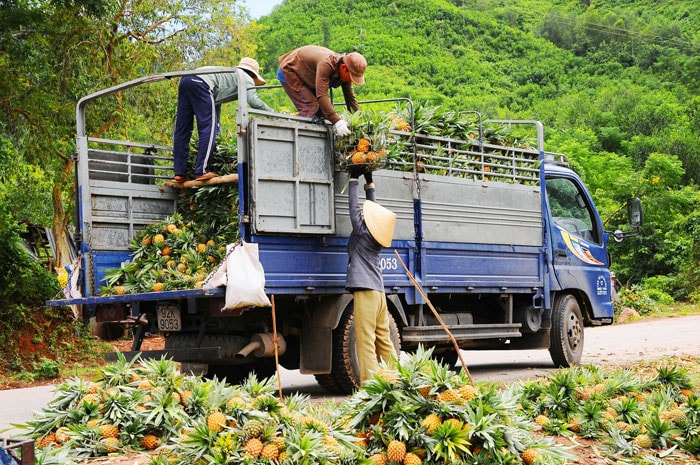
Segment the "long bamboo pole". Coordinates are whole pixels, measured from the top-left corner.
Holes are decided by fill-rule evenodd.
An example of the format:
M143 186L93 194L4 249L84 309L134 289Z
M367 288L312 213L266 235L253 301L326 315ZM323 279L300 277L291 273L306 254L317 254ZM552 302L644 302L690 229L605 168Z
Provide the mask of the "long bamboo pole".
M466 372L472 386L474 383L473 379L463 358L458 343L434 307L419 283L415 279L405 264L398 252L395 249L394 252L405 271L409 279L419 292L428 305L434 315L450 339L454 346L455 350L462 365L463 370Z

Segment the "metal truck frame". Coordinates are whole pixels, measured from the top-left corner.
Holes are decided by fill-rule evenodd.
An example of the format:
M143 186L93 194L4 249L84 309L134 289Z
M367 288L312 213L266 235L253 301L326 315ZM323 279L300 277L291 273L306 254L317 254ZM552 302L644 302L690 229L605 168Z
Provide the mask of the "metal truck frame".
M355 354L352 295L345 290L346 246L351 229L345 187L347 174L337 169L332 126L314 123L311 119L248 109L244 88L239 93L237 116L240 238L257 245L265 273L267 294L273 297L274 306L223 312L225 289L197 289L101 297L99 290L106 271L129 259L128 243L139 230L176 212L177 191L164 185L172 176L171 147L142 142L91 138L86 133L86 107L118 92L196 72L189 71L149 75L84 97L77 105L77 233L80 257L80 298L54 300L49 305L81 305L85 319L97 316L100 321L160 321L166 344L163 351L140 351L147 326L137 324L131 352L147 357L169 356L185 369L240 381L253 369L262 377L275 373L272 309L275 313L280 365L312 375L329 392L348 393L358 386L358 368ZM462 349L548 349L555 365L565 367L578 363L583 351L584 327L613 323L608 246L609 238L591 197L578 175L569 168L564 156L544 152L544 129L539 121L497 121L531 126L536 136L537 148L521 148L484 144L481 138L460 140L392 131L392 137L413 160L374 172L378 202L398 214L394 240L381 259L395 346L410 353L421 346L432 347L434 355L450 365L457 362L455 347L400 264L404 262ZM635 227L641 222L641 205L634 203ZM228 67L211 72L242 72ZM411 108L410 100L399 99Z

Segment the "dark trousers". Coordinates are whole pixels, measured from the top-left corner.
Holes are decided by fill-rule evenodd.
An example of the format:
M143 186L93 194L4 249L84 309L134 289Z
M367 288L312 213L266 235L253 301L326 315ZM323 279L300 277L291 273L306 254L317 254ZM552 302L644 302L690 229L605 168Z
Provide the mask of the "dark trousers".
M209 171L210 157L215 148L215 143L219 128L218 113L211 90L205 82L197 76L186 76L179 80L177 114L173 140L174 175L186 176L190 141L192 135L195 117L197 122L198 136L199 141L197 158L194 171L195 176L199 176Z
M319 104L314 91L306 87L302 87L299 91L294 90L286 82L280 82L283 88L295 106L298 112L298 116L307 117L317 116L322 117L323 115L320 109Z

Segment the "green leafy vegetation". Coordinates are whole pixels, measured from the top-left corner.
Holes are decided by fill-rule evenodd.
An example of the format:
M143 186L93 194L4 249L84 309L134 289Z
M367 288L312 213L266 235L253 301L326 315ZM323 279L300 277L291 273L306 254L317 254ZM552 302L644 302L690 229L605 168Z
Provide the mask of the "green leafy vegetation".
M700 303L700 66L700 3L681 0L653 1L520 0L509 2L490 0L287 0L261 21L251 21L238 2L219 3L202 0L190 5L168 0L118 3L107 1L7 2L0 11L0 244L1 308L0 342L8 342L19 325L28 324L27 314L41 308L41 303L59 290L52 273L36 266L19 245L24 221L53 227L59 249L58 266L67 264L65 228L73 222L74 108L79 98L122 81L157 72L190 69L200 65L233 65L243 56L255 56L272 86L279 56L303 44L320 44L342 53L357 49L368 58L367 85L355 88L359 99L411 98L417 111L438 106L445 112L477 111L486 119L517 118L544 122L546 150L565 154L589 187L608 231L625 228L625 203L630 196L642 198L646 220L638 236L610 245L612 268L625 286L620 304L644 294L643 308L653 309L672 298L678 302ZM117 134L138 142L169 144L175 111L176 81L164 81L160 95L116 95L118 112L95 105L87 133L97 138ZM262 97L279 111L294 111L284 91L271 87L260 91ZM222 116L222 141L235 131L234 106L227 105ZM155 113L161 116L159 125L146 124ZM198 224L212 224L212 218L197 218Z
M650 457L672 456L674 460L691 463L700 451L697 441L700 404L696 389L699 377L697 359L663 361L634 369L610 370L588 366L558 370L549 376L503 386L486 383L473 384L465 370L457 373L431 358L432 352L421 349L401 362L395 360L381 367L356 393L339 402L312 402L309 397L296 394L282 398L276 397L276 378L258 379L252 374L239 385L178 373L174 363L166 359L141 361L118 354L118 362L101 370L94 382L73 378L58 386L53 400L24 425L27 435L35 439L39 454L59 455L66 465L110 454L130 456L155 449L149 456L151 464L195 463L203 459L210 463L375 464L434 465L464 463L487 464L566 464L578 457L553 439L563 437L602 440L599 455L640 462Z

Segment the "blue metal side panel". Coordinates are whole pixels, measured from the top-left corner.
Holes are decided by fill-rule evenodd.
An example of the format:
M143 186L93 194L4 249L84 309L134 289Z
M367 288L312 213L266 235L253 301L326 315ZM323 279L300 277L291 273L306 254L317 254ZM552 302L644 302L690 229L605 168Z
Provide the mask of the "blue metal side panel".
M297 294L302 293L317 294L344 293L347 267L347 239L336 237L314 237L252 236L249 241L258 243L259 257L265 272L267 294ZM408 301L413 302L415 295L414 289L394 251L398 251L402 261L410 268L415 265L414 244L404 241L395 241L390 248L384 249L381 258L385 288L387 292L405 294Z
M92 251L93 275L92 277L95 291L94 294L99 294L99 289L105 284L103 281L107 271L111 269L120 268L121 263L131 259L132 255L129 251Z
M525 292L531 292L534 287L542 287L544 283L544 274L541 268L541 253L539 247L459 243L443 243L423 242L424 250L423 284L428 288L435 287L434 292L463 291L469 286L475 291L487 291L498 292L500 288L507 287L509 292L518 292L518 288Z

